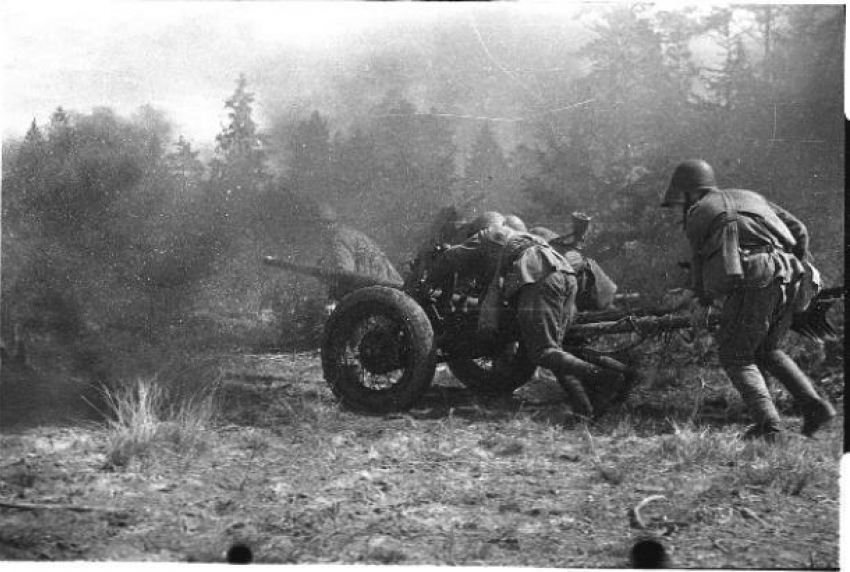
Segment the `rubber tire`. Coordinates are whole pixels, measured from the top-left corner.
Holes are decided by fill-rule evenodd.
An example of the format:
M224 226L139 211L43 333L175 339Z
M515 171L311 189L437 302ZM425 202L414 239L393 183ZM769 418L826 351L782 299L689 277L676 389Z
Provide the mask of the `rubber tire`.
M404 411L413 406L431 386L434 378L436 363L434 356L434 336L432 327L423 309L409 296L400 290L381 286L375 286L359 289L344 297L329 318L322 335L321 357L324 376L334 395L347 407L359 412L378 415ZM345 361L344 351L346 339L356 325L366 318L384 316L398 324L408 342L402 376L391 388L375 389L364 386Z
M523 351L516 355L516 359L512 360L508 366L495 370L482 368L478 362L471 358L456 358L447 360L447 364L452 374L468 388L478 393L492 395L507 394L511 393L529 381L533 376L537 367Z

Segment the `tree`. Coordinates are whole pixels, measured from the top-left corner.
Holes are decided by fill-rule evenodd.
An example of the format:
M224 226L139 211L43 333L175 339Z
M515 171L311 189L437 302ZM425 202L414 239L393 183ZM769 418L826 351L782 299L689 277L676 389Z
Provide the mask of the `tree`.
M368 213L358 212L358 208L372 201L372 195L378 187L378 179L376 175L379 171L376 144L373 134L359 127L355 127L349 135L339 132L335 135L332 145L331 184L335 192L331 194L333 203L342 212L352 213L352 222L363 225L369 221Z
M205 171L204 163L198 159L199 152L192 149L191 143L181 135L174 145L174 150L168 153L165 158L166 169L169 175L174 178L176 186L182 196L190 194L196 189L201 181Z
M289 168L289 185L292 191L321 200L332 200L333 189L331 187L331 167L332 161L330 135L327 120L323 118L318 111L314 111L309 118L296 124L289 143L291 155L291 162Z
M533 161L533 167L524 171L522 183L522 193L539 206L538 217L542 216L546 224L562 219L574 210L590 210L589 200L595 195L594 188L597 182L591 167L591 158L589 150L583 142L581 132L574 130L571 136L559 138L549 130L539 134L543 142L540 148L521 150L527 160Z
M498 209L505 210L516 210L517 200L511 196L513 189L509 163L489 124L485 121L467 155L463 178L458 182L457 202L462 205L479 207L488 210Z
M53 156L58 158L63 157L70 152L73 144L73 128L71 124L71 117L60 105L51 116L49 125L47 131L47 137L50 147L50 152Z
M769 172L767 184L771 197L791 209L809 224L813 250L828 283L841 283L844 271L844 250L835 238L844 234L845 184L844 70L845 7L841 6L800 6L787 6L773 16L771 64L774 73L771 89L775 95L768 129L770 133L768 160L764 166Z
M424 229L438 210L451 202L452 189L456 179L455 162L456 147L453 141L453 134L446 122L434 113L419 113L412 103L400 97L398 93L390 93L372 114L381 120L363 128L358 137L368 144L369 153L372 157L368 183L361 177L361 183L369 186L364 200L357 205L354 217L359 217L367 227L375 229L374 236L380 245L386 245L389 255L397 261L408 257L417 247L418 231Z
M636 190L630 183L636 171L654 169L662 156L666 160L675 153L688 128L689 113L688 106L693 71L684 61L687 56L687 38L677 34L660 34L654 21L671 21L669 14L648 12L645 7L616 6L591 25L596 36L579 50L579 55L586 60L589 71L569 88L572 101L591 102L553 127L556 118L547 118L538 128L539 151L537 172L526 178L525 192L554 212L577 208L590 211L598 216L625 222L633 214L627 206L633 202L629 195Z
M42 187L48 160L46 149L46 141L34 118L21 144L5 162L10 165L4 175L4 190L2 204L4 222L8 223L14 220L20 221L21 217L25 215L25 201Z
M266 155L264 148L263 136L258 132L257 126L252 117L254 94L247 91L247 80L244 74L240 74L234 94L224 102L228 114L229 122L216 137L215 156L211 163L212 181L229 202L235 200L233 194L240 195L260 188L269 181L265 166Z

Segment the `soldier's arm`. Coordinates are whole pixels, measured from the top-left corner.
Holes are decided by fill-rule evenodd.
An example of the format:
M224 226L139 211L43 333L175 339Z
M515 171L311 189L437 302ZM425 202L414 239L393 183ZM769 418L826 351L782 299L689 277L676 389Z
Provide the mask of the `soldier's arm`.
M809 251L809 234L807 228L804 223L788 211L774 203L769 202L769 205L788 228L796 241L796 245L792 253L802 260L806 257Z
M449 247L437 254L435 261L430 272L430 279L432 283L441 283L451 274L462 268L469 266L482 254L482 241L483 231L467 239L464 243Z

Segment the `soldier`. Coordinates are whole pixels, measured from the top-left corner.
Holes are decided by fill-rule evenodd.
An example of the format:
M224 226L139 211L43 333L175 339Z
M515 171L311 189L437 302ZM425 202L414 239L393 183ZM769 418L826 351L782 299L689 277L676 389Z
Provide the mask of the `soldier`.
M332 270L343 270L402 284L402 278L387 257L374 241L361 232L341 223L334 209L328 203L319 206L318 217L322 230L322 255L317 265ZM335 284L330 284L327 295L331 300L338 301L344 295Z
M564 233L560 235L545 227L535 227L529 232L544 239L560 254L565 257L576 272L578 284L578 291L576 299L576 306L579 311L606 309L612 305L617 291L617 285L611 280L594 259L585 255L579 248L589 227L591 218L583 213L573 212L570 217Z
M543 240L529 233L515 231L500 222L481 228L486 222L479 217L468 228L475 233L462 244L449 247L438 255L430 277L437 285L456 272L461 279L474 279L479 283L490 284L489 288L499 288L502 300L506 301L515 313L520 332L520 340L534 363L551 370L568 395L574 413L587 417L594 415L594 406L579 378L590 383L597 381L607 386L615 384L610 381L615 377L621 382L619 374L592 365L564 351L561 346L561 341L574 316L577 287L575 272L568 262Z
M486 211L465 224L460 228L457 236L460 240L457 242L461 242L469 238L478 232L491 226L504 226L506 221L505 217L501 213L494 211Z
M782 383L798 403L803 415L802 434L810 436L837 415L829 402L819 396L808 377L778 345L788 333L803 271L802 260L808 256L808 233L804 224L788 212L751 190L718 189L712 167L703 160L688 160L677 165L662 203L663 207L681 207L692 256L691 270L695 300L692 320L697 328L705 323L712 300L723 300L720 328L715 335L722 367L741 396L755 422L743 437L774 441L782 430L779 416L766 386L764 375L769 372Z

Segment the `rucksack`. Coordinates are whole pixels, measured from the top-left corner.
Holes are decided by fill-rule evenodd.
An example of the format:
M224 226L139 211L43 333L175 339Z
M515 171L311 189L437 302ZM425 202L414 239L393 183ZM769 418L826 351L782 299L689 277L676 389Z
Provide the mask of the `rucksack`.
M595 260L585 256L576 250L568 250L564 256L576 272L578 288L576 299L576 306L579 311L603 310L612 306L618 288L615 282L606 274Z

